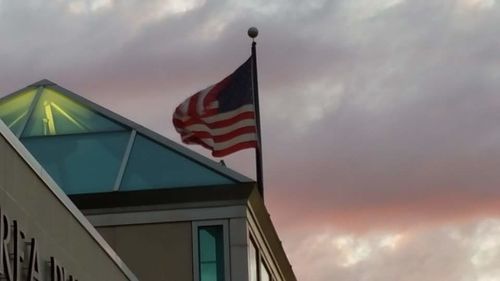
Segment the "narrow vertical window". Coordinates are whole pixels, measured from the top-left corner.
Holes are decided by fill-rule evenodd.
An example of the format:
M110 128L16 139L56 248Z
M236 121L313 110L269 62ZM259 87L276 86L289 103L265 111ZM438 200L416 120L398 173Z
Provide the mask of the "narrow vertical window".
M216 225L212 226L200 226L198 229L198 238L199 268L199 274L200 278L199 281L224 281L224 250L223 227L222 225Z
M271 279L269 271L263 260L261 260L260 267L260 271L261 277L260 281L271 281Z
M248 252L249 268L249 280L252 281L257 281L258 279L258 267L257 269L258 263L257 264L258 259L258 254L257 249L253 241L251 240L250 240Z

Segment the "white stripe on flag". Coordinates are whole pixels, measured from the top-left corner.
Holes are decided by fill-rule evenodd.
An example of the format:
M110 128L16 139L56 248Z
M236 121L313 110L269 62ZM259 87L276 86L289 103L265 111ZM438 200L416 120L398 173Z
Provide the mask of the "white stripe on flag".
M213 139L211 138L198 138L198 139L207 145L213 148L213 150L223 150L231 147L239 143L253 141L257 141L257 137L256 133L249 133L247 134L243 134L224 142L220 142L214 143Z
M235 123L231 125L220 128L214 129L209 128L206 124L201 124L199 123L184 127L186 128L181 129L182 132L207 132L214 136L218 136L227 134L238 129L246 127L255 127L255 120L253 119L246 119Z

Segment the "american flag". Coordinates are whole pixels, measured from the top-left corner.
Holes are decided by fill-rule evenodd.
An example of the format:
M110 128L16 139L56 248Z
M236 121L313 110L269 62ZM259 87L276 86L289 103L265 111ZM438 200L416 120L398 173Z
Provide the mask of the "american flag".
M176 130L181 136L183 142L187 144L199 144L211 150L214 157L222 157L237 151L247 148L257 147L257 133L253 98L252 69L252 56L230 75L221 81L195 94L187 99L176 108L173 117L173 122Z

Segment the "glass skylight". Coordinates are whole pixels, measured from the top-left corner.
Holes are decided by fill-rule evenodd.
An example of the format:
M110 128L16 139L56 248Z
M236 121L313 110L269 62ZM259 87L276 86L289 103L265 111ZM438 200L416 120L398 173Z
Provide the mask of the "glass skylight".
M49 81L44 80L22 91L0 99L0 117L40 163L49 174L67 194L81 194L183 187L231 184L239 182L230 176L220 171L217 165L203 164L191 156L180 152L178 148L174 149L169 142L154 141L145 128L136 128L123 118L110 117L107 113L91 103L60 87Z

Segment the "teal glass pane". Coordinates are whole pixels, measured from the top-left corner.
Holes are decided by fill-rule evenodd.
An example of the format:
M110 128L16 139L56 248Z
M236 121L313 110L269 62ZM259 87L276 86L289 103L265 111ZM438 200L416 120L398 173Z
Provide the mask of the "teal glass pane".
M175 152L164 146L141 135L137 135L129 159L120 190L139 190L159 188L195 186L205 185L228 184L235 182Z
M117 123L97 113L67 97L51 89L47 88L43 92L23 133L23 136L35 136L58 135L95 132L99 132L125 130L125 128Z
M223 228L220 224L216 226L204 226L198 228L199 259L200 277L200 281L224 281L224 251Z
M76 135L41 137L21 138L22 142L60 187L64 190L66 194L75 194L105 192L112 191L123 157L129 138L131 132L116 132L114 133L103 133Z
M216 264L214 263L201 263L200 266L200 281L212 281L223 280L221 279L217 279L217 271Z
M199 231L200 233L199 241L201 250L200 253L200 262L216 262L216 253L217 235L218 235L216 227L201 227Z
M27 120L28 116L29 109L34 98L36 94L37 89L32 89L23 93L8 98L0 102L0 117L5 124L16 134L21 130Z

